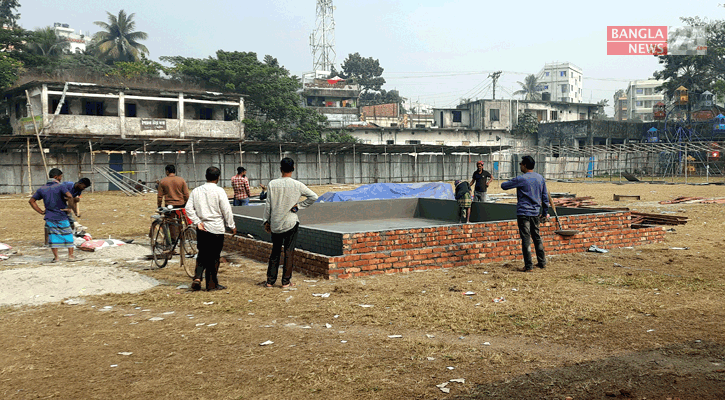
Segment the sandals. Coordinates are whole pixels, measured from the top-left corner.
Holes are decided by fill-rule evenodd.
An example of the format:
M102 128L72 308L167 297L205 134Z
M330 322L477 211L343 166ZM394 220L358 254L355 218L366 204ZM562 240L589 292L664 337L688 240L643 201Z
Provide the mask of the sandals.
M201 280L199 279L194 279L194 280L191 285L191 290L193 291L197 291L201 290Z
M286 284L284 284L283 283L282 288L287 288L297 286L294 283L290 282Z

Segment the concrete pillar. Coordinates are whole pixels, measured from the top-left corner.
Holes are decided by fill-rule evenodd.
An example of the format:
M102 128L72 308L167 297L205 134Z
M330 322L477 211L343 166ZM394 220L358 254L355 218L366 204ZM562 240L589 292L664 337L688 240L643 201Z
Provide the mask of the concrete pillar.
M240 140L244 140L245 136L244 129L244 124L243 122L245 110L244 99L243 97L240 97L239 108L239 113L240 133Z
M122 139L126 139L126 130L125 107L125 96L124 92L119 92L118 103L118 113L120 120L120 134Z
M184 97L181 91L178 96L177 117L179 122L178 127L179 125L179 138L185 138L184 115Z
M49 106L48 89L47 84L42 84L41 95L40 101L41 100L42 124L43 128L49 124L49 116L48 112Z

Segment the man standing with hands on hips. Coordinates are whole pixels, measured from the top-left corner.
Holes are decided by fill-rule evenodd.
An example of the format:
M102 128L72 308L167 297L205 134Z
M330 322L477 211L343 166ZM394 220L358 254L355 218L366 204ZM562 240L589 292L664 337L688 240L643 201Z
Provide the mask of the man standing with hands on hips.
M269 260L265 286L271 288L277 280L282 245L285 249L283 265L282 288L292 286L291 279L293 264L293 259L299 223L297 210L309 207L317 200L318 196L304 184L291 178L294 168L294 161L290 158L283 158L280 163L281 178L270 181L268 185L263 221L264 228L271 236L273 245ZM306 197L304 201L298 202L301 197Z
M192 191L186 204L186 213L197 229L197 244L198 252L195 276L191 286L192 290L196 291L201 289L202 274L205 272L207 291L227 289L219 284L217 275L220 256L224 241L225 226L231 229L232 233L236 235L236 228L232 212L225 190L217 186L221 173L220 169L212 166L206 170L206 183L196 188Z
M520 169L523 174L501 184L501 188L505 190L517 188L517 221L522 244L522 250L525 264L522 272L532 272L533 266L530 244L533 238L537 260L537 266L542 269L546 266L545 253L542 240L539 233L539 225L540 217L548 217L548 209L550 205L548 199L548 193L544 178L533 170L535 163L534 159L528 155L521 158Z

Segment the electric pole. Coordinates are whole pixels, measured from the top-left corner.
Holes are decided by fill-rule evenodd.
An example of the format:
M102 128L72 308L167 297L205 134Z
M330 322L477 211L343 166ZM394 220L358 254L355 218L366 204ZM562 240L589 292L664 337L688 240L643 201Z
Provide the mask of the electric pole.
M495 100L496 87L497 81L502 73L502 71L498 71L493 73L488 76L490 78L492 78L493 82L493 99Z

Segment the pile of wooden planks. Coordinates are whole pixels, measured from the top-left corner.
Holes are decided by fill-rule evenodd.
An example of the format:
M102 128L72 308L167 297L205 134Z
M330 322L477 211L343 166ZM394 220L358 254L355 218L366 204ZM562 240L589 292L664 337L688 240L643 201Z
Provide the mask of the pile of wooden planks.
M657 214L651 214L632 211L631 214L632 215L631 224L633 228L651 225L685 225L688 221L688 217L684 216Z
M585 197L563 198L557 198L551 199L556 207L572 207L593 206L598 204L594 201L590 201L594 198L590 196Z

